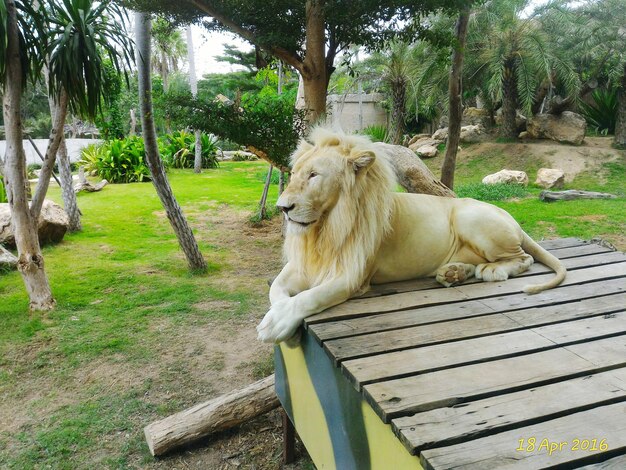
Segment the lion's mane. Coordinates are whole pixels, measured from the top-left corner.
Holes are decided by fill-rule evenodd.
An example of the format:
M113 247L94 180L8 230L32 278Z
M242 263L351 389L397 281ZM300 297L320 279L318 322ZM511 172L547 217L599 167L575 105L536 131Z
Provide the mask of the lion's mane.
M387 156L378 151L367 137L354 135L338 134L324 128L317 128L310 134L310 141L316 152L322 153L332 146L342 154L336 158L345 158L348 166L348 158L353 150L375 153L376 158L365 174L357 174L351 171L344 172L339 196L336 205L310 230L304 233L287 233L284 245L285 258L309 281L311 287L342 276L349 281L351 289L357 290L367 286L371 275L372 264L383 239L391 231L391 217L393 209L393 200L392 191L395 186L395 177ZM292 155L292 166L302 153L302 146Z

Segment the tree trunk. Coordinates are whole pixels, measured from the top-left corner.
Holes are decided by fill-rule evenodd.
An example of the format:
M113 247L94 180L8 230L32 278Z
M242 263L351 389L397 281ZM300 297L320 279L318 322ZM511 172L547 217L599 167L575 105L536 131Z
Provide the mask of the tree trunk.
M626 148L626 66L625 64L621 81L621 85L618 91L618 106L616 128L615 126L614 144L620 148Z
M152 181L181 247L187 259L190 269L197 271L206 271L207 265L200 251L191 229L183 213L174 196L168 181L162 161L159 155L157 140L153 117L151 90L150 59L150 34L151 24L149 15L145 13L135 13L139 96L142 125L146 159L147 165L151 173Z
M191 91L194 98L197 96L197 79L195 65L195 57L193 47L193 42L191 26L188 26L186 31L189 71L189 82ZM194 167L194 173L201 173L202 165L202 152L201 131L197 130L195 132L195 144Z
M263 220L267 218L267 210L266 205L269 188L271 184L271 180L273 169L273 165L270 164L268 172L264 186L261 199L259 205L260 210L259 211L260 215L260 219Z
M429 194L447 197L456 197L454 192L440 182L414 152L403 146L387 144L379 142L374 144L378 151L386 154L394 169L398 182L407 192L414 193Z
M302 64L301 74L303 79L305 106L306 105L307 120L309 127L325 116L326 111L327 75L326 70L325 39L324 0L306 0L306 54Z
M460 13L456 26L456 37L457 43L452 54L452 63L449 78L449 114L448 135L444 160L442 167L442 171L441 182L451 189L453 189L457 153L460 140L460 135L462 116L462 104L461 100L462 90L462 86L461 82L468 23L470 12L468 7Z
M517 93L517 86L513 64L507 64L504 68L502 113L501 136L508 138L517 138L516 112L518 100Z
M392 106L391 127L389 135L391 144L400 145L404 134L405 126L406 92L407 83L405 77L398 77L391 83L392 93L392 98L393 102Z
M81 214L77 202L76 194L73 187L73 183L71 171L71 165L67 150L65 138L63 136L58 153L58 165L61 182L62 196L65 210L69 218L68 232L76 232L82 230L81 219Z
M275 378L273 374L263 379L258 381L244 388L197 405L191 408L152 423L144 428L144 432L151 454L155 456L160 456L178 447L191 443L211 434L231 428L278 407L280 403L274 391Z
M39 177L39 181L36 188L32 201L30 210L33 220L37 221L48 189L51 176L55 165L56 157L61 141L64 135L64 126L67 113L68 99L67 93L61 88L59 95L55 100L54 104L49 107L54 108L53 121L48 144L44 160Z
M21 274L29 297L31 310L48 310L54 308L55 303L44 268L44 261L38 242L37 219L32 219L26 196L24 177L25 167L25 156L22 141L22 125L20 113L20 103L22 91L21 63L20 58L16 7L14 0L6 0L7 13L6 26L6 55L5 84L3 96L3 109L6 139L6 155L5 170L7 197L11 210L12 222L18 253L18 269Z
M136 118L135 109L131 108L129 112L130 116L130 122L129 135L132 136L136 135Z

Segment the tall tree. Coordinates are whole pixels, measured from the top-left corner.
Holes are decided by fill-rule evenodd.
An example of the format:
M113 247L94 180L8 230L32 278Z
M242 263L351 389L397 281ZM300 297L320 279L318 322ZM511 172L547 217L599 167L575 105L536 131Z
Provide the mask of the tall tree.
M132 43L117 18L124 18L127 14L111 0L100 1L90 0L64 0L62 4L52 0L48 5L48 22L46 34L49 43L47 47L49 92L53 102L53 123L49 141L38 184L31 206L31 213L34 219L38 218L47 190L59 147L63 138L65 121L69 108L76 114L94 118L99 111L102 103L108 103L108 97L104 92L106 78L104 61L107 57L117 73L121 73L124 67L129 68L132 60Z
M173 193L166 175L164 166L159 154L156 134L153 117L152 100L152 92L150 58L150 39L151 21L148 14L137 12L135 16L135 32L136 36L139 95L141 117L146 159L155 188L188 262L190 269L203 272L207 270L207 265L200 251L191 229Z
M442 173L441 182L453 190L456 159L460 137L462 114L462 105L461 98L463 89L461 81L467 34L467 29L470 13L469 8L465 8L461 12L457 21L456 28L456 43L453 49L449 79L449 116L448 135L445 155L442 167Z
M160 75L164 91L167 91L169 87L169 75L179 70L179 62L185 59L188 53L188 46L183 38L181 31L165 19L157 17L154 22L151 33L152 41L152 70Z
M29 74L36 70L37 63L30 51L25 50L34 38L28 38L30 24L24 16L35 12L24 10L25 4L19 4L22 23L22 29L18 25L18 13L15 0L4 0L0 5L0 78L3 84L3 109L7 147L6 152L5 172L7 197L11 210L11 220L19 256L18 269L21 274L29 297L31 310L48 310L54 308L55 303L44 267L44 260L39 245L36 219L32 217L29 209L25 185L25 157L22 143L21 98L23 87Z
M426 0L422 2L396 1L383 2L370 0L356 2L348 0L298 0L290 3L279 0L259 0L244 2L233 0L185 0L181 1L165 0L126 0L148 11L157 10L175 17L182 21L200 21L205 15L211 18L202 23L211 30L229 30L296 69L303 78L305 102L309 121L315 121L326 112L326 93L329 80L334 70L334 63L336 55L354 43L374 49L396 35L413 38L425 30L419 23L420 17L437 10L457 11L467 0Z
M198 87L195 64L195 54L193 46L193 41L192 28L190 24L186 30L189 74L189 82L192 95L195 98L198 92ZM202 149L201 130L195 130L195 143L194 148L195 152L194 159L194 173L200 173L202 168Z

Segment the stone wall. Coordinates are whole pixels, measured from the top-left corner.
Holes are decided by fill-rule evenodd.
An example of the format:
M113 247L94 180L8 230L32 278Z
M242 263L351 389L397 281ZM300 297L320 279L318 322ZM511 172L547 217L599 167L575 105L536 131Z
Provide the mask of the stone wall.
M327 107L330 121L333 126L339 126L343 131L348 132L357 131L372 125L380 125L387 126L388 122L387 111L380 105L384 98L382 94L375 93L362 95L356 94L329 95L327 99Z

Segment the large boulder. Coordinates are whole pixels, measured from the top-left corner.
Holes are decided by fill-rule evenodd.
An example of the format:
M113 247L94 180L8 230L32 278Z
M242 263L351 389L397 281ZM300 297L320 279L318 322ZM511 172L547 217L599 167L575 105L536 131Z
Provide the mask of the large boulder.
M432 158L436 156L437 156L438 150L436 146L434 145L423 145L415 150L415 152L419 157L424 158Z
M546 189L557 188L562 188L564 183L564 179L565 175L563 170L559 169L540 168L537 173L537 179L534 183Z
M485 176L482 181L483 184L498 184L502 183L509 184L516 184L520 185L527 186L529 181L528 177L526 173L522 171L504 169L496 173Z
M522 114L521 114L519 110L516 110L516 128L518 133L526 130L528 121L526 117ZM501 126L503 121L502 114L502 108L500 108L496 111L495 118L495 123L499 126Z
M44 200L38 222L38 231L39 241L41 245L60 242L67 231L69 224L69 219L66 213L62 207L50 200ZM0 205L0 244L10 247L15 247L15 240L11 223L11 215L8 202Z
M460 142L465 143L473 143L480 142L485 134L485 128L481 125L469 125L465 126L462 126L460 132ZM437 130L432 136L432 140L437 141L435 142L439 143L446 141L448 137L448 128L446 127Z
M423 137L410 144L408 148L413 151L418 151L416 150L424 146L436 146L443 141L433 139L429 137Z
M407 146L411 146L413 144L417 141L424 138L430 138L430 134L425 133L422 133L414 135L409 141L408 140Z
M481 125L486 128L492 127L490 112L484 108L468 107L463 110L461 124L462 126L473 125ZM439 122L439 127L449 127L449 119L447 115L443 115Z
M527 125L528 136L537 139L545 138L554 140L559 142L580 145L584 139L586 128L586 120L580 115L570 111L565 111L559 115L545 114L538 114L529 119Z
M9 270L16 269L18 261L17 257L16 257L10 252L0 245L0 272Z
M441 128L434 132L431 138L439 143L443 142L447 140L448 132L448 127L443 127L445 128Z

